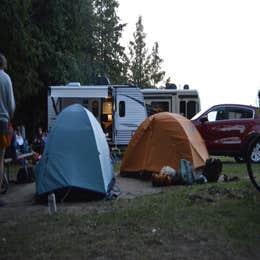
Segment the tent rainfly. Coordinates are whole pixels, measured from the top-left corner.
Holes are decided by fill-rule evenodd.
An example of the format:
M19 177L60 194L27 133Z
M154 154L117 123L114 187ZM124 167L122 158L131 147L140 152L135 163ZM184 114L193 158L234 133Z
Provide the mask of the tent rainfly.
M153 115L146 119L138 128L132 138L124 155L121 165L120 171L121 175L126 175L131 176L132 173L153 172L159 172L165 166L170 166L179 172L181 159L185 159L191 162L194 169L199 168L204 166L206 161L209 157L208 152L203 139L198 131L191 121L184 117L178 114L166 112L162 112Z
M109 148L104 134L100 125L92 113L82 106L78 104L74 104L63 110L59 115L48 136L48 140L44 149L43 155L36 168L36 195L43 196L53 192L59 194L62 192L66 193L70 191L76 190L81 192L86 191L90 194L98 194L104 196L109 192L113 185L114 181L114 174L111 162Z

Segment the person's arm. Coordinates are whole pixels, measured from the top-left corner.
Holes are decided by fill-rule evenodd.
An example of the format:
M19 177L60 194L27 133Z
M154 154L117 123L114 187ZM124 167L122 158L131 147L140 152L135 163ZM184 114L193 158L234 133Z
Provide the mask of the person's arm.
M13 117L15 109L15 102L13 90L12 83L10 77L8 76L9 85L8 92L8 112L11 120L12 116Z

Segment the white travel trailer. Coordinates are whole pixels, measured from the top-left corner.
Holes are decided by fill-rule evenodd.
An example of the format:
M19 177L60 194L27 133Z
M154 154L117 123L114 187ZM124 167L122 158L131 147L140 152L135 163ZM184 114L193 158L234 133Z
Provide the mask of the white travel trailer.
M182 89L173 88L173 89L169 88L161 89L155 88L143 89L141 90L144 96L144 98L147 109L148 116L160 112L171 112L181 114L190 119L196 114L200 111L200 100L199 95L197 90L188 89L186 84L186 88Z
M72 104L77 103L82 105L92 112L100 123L111 145L128 145L132 135L147 116L146 108L144 102L143 95L138 87L126 85L100 85L84 86L79 83L69 83L68 85L62 86L49 86L48 105L48 129L50 129L56 119L57 115L66 107Z

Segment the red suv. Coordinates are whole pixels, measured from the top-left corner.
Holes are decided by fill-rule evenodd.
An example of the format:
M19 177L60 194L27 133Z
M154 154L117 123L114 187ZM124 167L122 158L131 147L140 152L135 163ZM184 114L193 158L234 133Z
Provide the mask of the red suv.
M220 105L216 105L203 112L200 112L191 119L191 120L195 125L204 139L209 152L212 155L216 155L233 156L236 161L243 161L248 145L256 136L260 135L260 115L259 108L251 106L230 104L222 104ZM251 155L251 160L254 162L260 162L260 143L256 143Z

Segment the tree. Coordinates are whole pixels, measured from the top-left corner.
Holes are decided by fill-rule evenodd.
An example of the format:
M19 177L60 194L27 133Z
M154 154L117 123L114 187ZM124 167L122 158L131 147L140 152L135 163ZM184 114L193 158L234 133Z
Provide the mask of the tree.
M144 32L144 28L142 22L142 18L140 15L136 24L136 30L133 35L134 39L134 41L130 41L129 46L129 81L134 84L140 87L146 87L150 85L148 73L149 71L149 67L150 59L147 55L147 50L145 41L146 35Z
M121 84L127 81L129 76L131 82L143 87L151 86L151 75L150 62L154 62L159 69L162 61L155 55L147 56L147 50L145 46L145 35L143 31L142 18L138 20L134 41L130 43L130 58L126 55L125 50L119 42L125 25L121 23L117 14L118 0L30 0L16 1L2 0L0 18L0 49L7 57L9 65L8 71L12 79L17 107L14 119L14 124L19 123L25 124L27 128L32 129L40 125L45 128L47 124L47 100L48 86L52 85L65 84L72 81L78 81L84 84L93 83L96 76L107 76L113 84ZM153 70L153 82L157 81L160 77L159 70Z
M91 0L38 0L34 0L34 9L33 16L34 22L37 26L38 30L37 39L42 51L42 61L40 67L41 78L44 80L45 85L50 84L63 84L70 81L86 81L86 77L84 71L87 66L84 65L91 59L87 57L92 53L91 47L93 44L92 34L93 30L93 9Z
M33 38L33 33L35 28L31 22L30 18L31 12L31 0L24 1L2 1L1 6L5 11L0 17L0 24L5 26L0 26L0 34L4 37L1 37L1 48L7 57L9 65L8 68L12 78L16 98L18 101L26 95L30 95L35 93L34 85L39 83L37 70L35 69L38 63L34 56L37 55L37 45Z
M154 86L161 81L162 81L165 75L165 71L162 71L161 69L161 65L163 61L163 60L159 55L159 47L158 42L155 42L155 43L152 49L150 67L150 72L149 70L152 85Z
M6 11L1 12L0 19L1 51L7 56L8 62L8 71L12 79L16 103L16 109L13 123L20 122L27 124L30 120L28 115L31 115L32 107L30 106L32 102L27 102L38 92L38 88L41 84L38 71L38 64L39 49L37 43L34 38L35 27L31 20L32 10L32 0L18 1L11 1L3 0L1 3L1 9Z
M136 24L136 30L133 35L134 40L129 42L129 57L127 62L128 70L128 77L130 82L142 88L149 87L154 87L161 81L162 81L165 75L165 72L161 70L161 65L163 60L159 55L159 45L156 41L152 49L152 53L148 55L148 50L146 46L145 40L146 36L142 22L142 17L140 16Z
M55 84L65 84L70 81L77 81L86 82L92 74L91 65L92 55L94 43L93 38L94 17L93 10L93 0L35 0L13 1L3 0L1 3L1 10L6 10L0 14L0 35L1 33L0 45L1 51L7 56L9 64L9 73L12 77L17 107L15 114L14 121L23 123L31 128L35 126L31 124L41 124L46 126L47 98L48 86Z
M120 45L119 41L121 37L123 28L126 24L121 24L117 15L116 10L118 7L118 2L115 0L94 0L95 23L94 38L95 43L94 44L96 51L94 59L94 64L95 76L106 76L114 83L122 83L122 80L126 79L124 63L125 56L124 52L124 48Z

